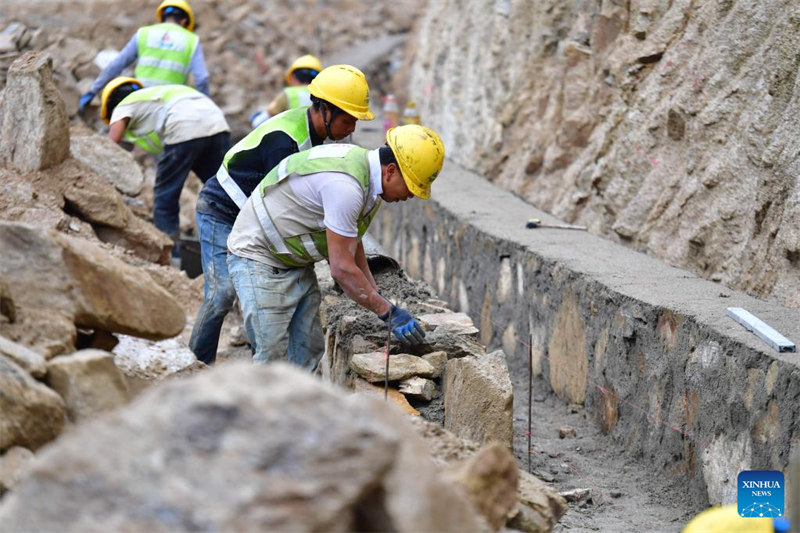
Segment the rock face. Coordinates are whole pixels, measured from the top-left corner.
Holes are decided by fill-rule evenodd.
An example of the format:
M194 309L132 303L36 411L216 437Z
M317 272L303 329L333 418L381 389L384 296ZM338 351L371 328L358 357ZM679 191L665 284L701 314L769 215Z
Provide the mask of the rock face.
M52 60L49 55L38 52L29 52L14 62L9 70L0 117L0 161L9 161L21 171L28 172L46 169L60 163L69 156L69 133L64 105L52 76Z
M64 403L60 396L49 388L33 379L27 372L0 353L0 417L0 452L17 445L35 450L53 439L60 433L64 423L65 413Z
M478 171L558 217L590 226L591 230L755 295L772 297L787 305L800 308L800 170L796 154L800 148L800 100L796 83L797 5L789 0L745 0L734 2L599 2L569 1L497 2L489 14L484 1L433 1L418 25L409 90L420 96L422 121L441 132L449 158Z
M50 356L74 350L75 326L129 334L151 339L161 339L177 335L184 327L185 315L179 304L146 273L109 255L95 243L18 223L0 222L0 274L6 281L19 318L13 323L0 323L0 333Z
M404 419L384 404L358 396L348 396L287 365L277 364L264 367L233 363L184 379L176 380L143 393L133 404L76 428L38 456L28 475L0 505L0 523L9 530L57 530L61 531L116 530L122 523L127 530L161 532L180 530L236 531L477 531L481 523L468 500L444 479L427 454L425 445Z

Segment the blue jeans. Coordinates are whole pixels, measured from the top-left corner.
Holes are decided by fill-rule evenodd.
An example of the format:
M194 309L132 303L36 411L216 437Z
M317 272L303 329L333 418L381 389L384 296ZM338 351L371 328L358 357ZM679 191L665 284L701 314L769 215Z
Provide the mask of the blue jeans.
M223 222L210 215L197 213L197 221L201 250L201 259L205 283L204 294L204 301L198 312L190 339L189 346L199 361L210 364L215 362L221 328L226 315L232 309L236 294L228 272L227 261L227 239L232 229L232 225Z
M163 154L158 161L156 179L154 187L154 211L153 215L154 225L177 243L180 236L179 217L180 206L179 201L184 183L190 171L194 171L203 183L215 175L230 145L230 133L222 132L214 135L165 146ZM172 257L180 257L177 244L172 249Z
M319 313L321 298L313 265L302 268L279 269L229 253L228 269L239 299L246 331L254 351L253 362L261 364L278 360L286 360L312 372L324 353L324 340Z

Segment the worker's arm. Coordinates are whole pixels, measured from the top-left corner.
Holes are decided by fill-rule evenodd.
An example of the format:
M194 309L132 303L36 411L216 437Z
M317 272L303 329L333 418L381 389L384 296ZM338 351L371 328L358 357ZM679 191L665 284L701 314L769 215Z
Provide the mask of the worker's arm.
M201 44L198 42L190 62L190 70L194 79L194 84L196 89L207 96L210 96L209 75L204 59L204 55Z
M365 270L369 273L363 248L358 238L341 236L328 228L327 233L327 240L331 273L333 278L342 288L347 296L360 305L372 311L378 315L386 315L392 308L391 304L380 295L371 274L365 276ZM363 269L357 262L358 251L364 263Z
M120 143L124 135L124 133L130 121L129 116L124 118L110 124L108 135L109 139L116 143Z
M118 76L123 70L134 62L138 56L137 31L120 52L101 72L93 84L89 92L93 94L99 93L106 85L109 81Z
M359 240L358 245L355 256L355 260L358 267L364 274L368 281L375 290L378 291L377 285L370 271L368 263L363 245L363 241Z
M289 103L288 98L285 91L281 91L273 100L267 107L267 112L271 115L269 116L274 116L288 109L289 107Z

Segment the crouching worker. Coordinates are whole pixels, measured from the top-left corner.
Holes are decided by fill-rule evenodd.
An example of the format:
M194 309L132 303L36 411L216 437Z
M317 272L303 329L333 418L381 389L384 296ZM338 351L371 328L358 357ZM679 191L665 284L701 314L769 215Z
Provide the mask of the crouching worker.
M171 238L175 244L172 251L173 263L177 263L179 257L178 242L180 230L179 226L180 194L189 172L193 170L203 183L214 176L230 146L230 130L223 113L210 98L190 87L181 85L164 85L146 88L135 78L117 77L104 88L101 98L101 118L110 126L108 137L118 144L123 138L154 154L159 155L154 192L154 225Z
M319 311L321 298L313 266L315 262L328 258L333 277L352 300L375 313L390 326L396 338L413 345L423 340L424 330L406 310L395 307L381 296L370 272L361 240L381 203L403 201L415 196L422 199L430 198L431 185L442 168L444 157L444 144L434 131L420 125L407 125L388 130L386 137L387 145L371 151L354 145L336 144L318 146L286 158L264 178L245 204L235 222L228 240L228 267L243 313L245 329L253 347L256 364L285 359L310 371L315 368L325 349Z

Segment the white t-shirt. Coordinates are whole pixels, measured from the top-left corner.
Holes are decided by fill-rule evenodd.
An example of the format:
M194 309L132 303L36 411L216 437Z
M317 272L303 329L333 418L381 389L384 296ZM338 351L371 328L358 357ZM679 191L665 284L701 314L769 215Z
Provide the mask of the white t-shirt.
M131 118L126 130L136 136L144 136L152 132L156 132L165 146L205 137L209 137L218 133L230 131L222 111L207 97L198 92L197 96L176 100L170 107L159 101L142 101L117 105L113 112L110 120L111 124L126 118Z
M369 190L366 196L355 178L344 173L324 171L303 176L289 176L286 183L296 197L299 205L281 204L282 207L271 203L270 215L273 220L280 221L282 231L289 236L308 233L309 229L326 228L345 237L358 237L357 223L360 216L374 208L382 191L381 170L377 149L368 153L370 172ZM228 240L228 249L240 256L278 267L286 266L269 253L269 246L253 206L253 200L262 201L255 192L245 204L237 218Z

